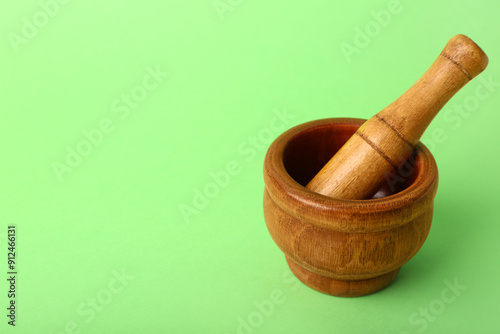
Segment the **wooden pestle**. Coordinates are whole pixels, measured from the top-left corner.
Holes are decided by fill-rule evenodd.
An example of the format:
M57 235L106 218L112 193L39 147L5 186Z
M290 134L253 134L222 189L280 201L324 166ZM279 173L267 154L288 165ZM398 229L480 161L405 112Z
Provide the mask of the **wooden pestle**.
M399 166L407 160L426 129L438 112L451 97L468 82L484 70L488 63L488 57L472 40L462 34L452 38L432 65L415 84L391 104L364 123L308 184L307 188L315 192L338 199L370 199L380 187L388 174L397 170Z

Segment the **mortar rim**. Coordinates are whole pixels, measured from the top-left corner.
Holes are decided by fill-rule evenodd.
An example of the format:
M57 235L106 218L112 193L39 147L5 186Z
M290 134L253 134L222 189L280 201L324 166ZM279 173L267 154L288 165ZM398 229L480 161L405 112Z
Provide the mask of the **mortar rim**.
M414 182L400 192L382 198L365 200L344 200L331 198L311 191L298 183L288 173L283 163L283 154L288 144L293 137L304 133L312 128L337 124L360 126L367 120L356 118L325 118L304 123L296 126L281 134L269 147L264 162L264 173L265 187L274 202L289 214L311 225L331 230L352 233L364 233L381 231L394 228L410 222L422 214L425 210L432 209L434 197L437 191L438 179L438 172L435 159L425 145L420 142L416 145L418 165L418 174ZM393 219L396 215L402 217L401 219Z

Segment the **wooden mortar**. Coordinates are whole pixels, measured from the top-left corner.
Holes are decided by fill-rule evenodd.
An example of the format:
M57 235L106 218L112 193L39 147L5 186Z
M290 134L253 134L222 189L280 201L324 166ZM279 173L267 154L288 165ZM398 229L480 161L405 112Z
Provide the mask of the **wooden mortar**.
M400 173L391 178L378 194L387 197L365 200L342 200L329 197L313 192L305 187L310 180L358 129L365 121L358 119L332 118L305 123L288 130L272 143L265 158L264 167L265 190L264 195L264 216L269 231L274 241L285 254L290 269L302 282L314 289L327 294L348 297L361 296L375 292L387 286L396 276L401 266L414 256L426 239L431 225L434 197L437 191L438 175L436 163L432 155L424 145L419 142L408 164L400 168Z

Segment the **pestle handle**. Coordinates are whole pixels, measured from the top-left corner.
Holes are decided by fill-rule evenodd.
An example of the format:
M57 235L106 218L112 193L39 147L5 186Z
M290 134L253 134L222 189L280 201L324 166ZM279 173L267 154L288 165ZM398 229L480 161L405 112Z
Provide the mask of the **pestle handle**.
M484 70L488 63L488 57L472 40L462 34L452 38L432 65L416 83L395 101L364 123L356 132L307 185L308 189L321 194L339 199L370 199L382 184L387 175L395 171L410 155L426 129L436 115L449 99L468 82Z
M450 40L434 63L414 85L400 97L378 114L401 132L414 145L418 142L428 126L439 111L457 91L485 69L488 63L488 58L478 45L464 35L457 35Z

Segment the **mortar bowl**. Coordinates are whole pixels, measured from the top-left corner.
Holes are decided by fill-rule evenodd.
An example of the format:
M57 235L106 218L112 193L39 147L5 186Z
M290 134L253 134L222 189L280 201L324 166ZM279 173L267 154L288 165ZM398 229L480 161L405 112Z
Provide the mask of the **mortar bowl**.
M331 118L304 123L285 132L270 145L264 161L264 215L267 227L272 238L285 255L287 263L296 277L311 288L330 295L349 297L361 296L377 292L390 284L398 273L402 265L412 258L422 246L428 235L432 220L434 199L438 184L438 172L436 163L430 151L421 143L417 144L411 157L394 172L386 175L386 181L374 198L365 200L342 200L332 198L310 191L305 186L366 120L343 118Z

